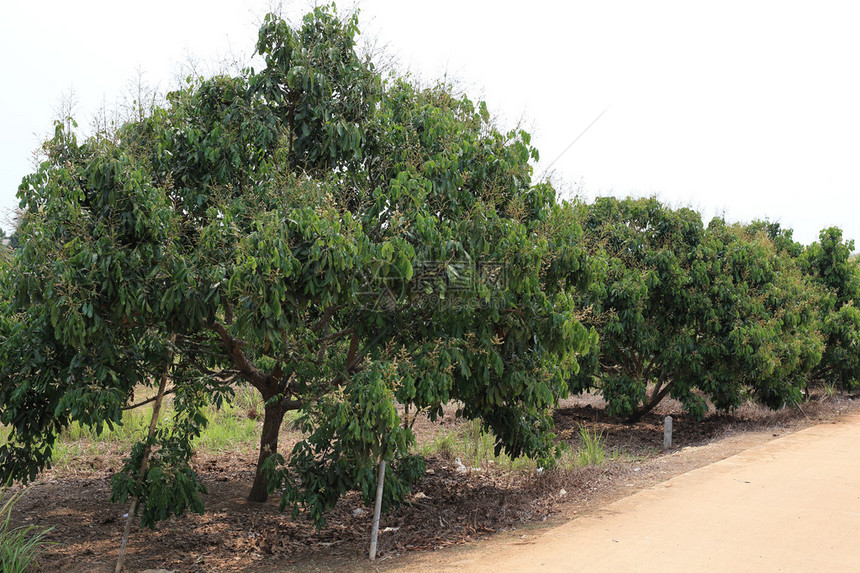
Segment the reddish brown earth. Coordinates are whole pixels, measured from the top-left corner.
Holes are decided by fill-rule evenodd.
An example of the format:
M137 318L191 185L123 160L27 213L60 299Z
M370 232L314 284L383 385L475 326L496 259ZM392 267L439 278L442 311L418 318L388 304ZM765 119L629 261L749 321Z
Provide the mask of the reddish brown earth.
M798 430L860 411L860 401L844 397L806 403L801 410L786 409L774 413L747 405L733 415L714 415L697 424L677 416L672 402L636 425L628 425L606 417L595 398L580 398L564 402L555 414L560 434L575 448L579 423L604 434L607 448L623 454L601 465L567 470L529 471L503 471L490 463L461 475L451 460L438 456L428 459L428 475L419 482L408 504L383 518L376 570L410 568L424 564L442 565L441 559L460 559L462 548L492 537L491 543L525 543L536 534L580 516L589 516L604 506L669 479ZM256 457L255 451L197 455L196 468L209 493L205 496L206 514L172 518L150 531L132 527L125 570L163 569L181 571L296 571L368 570L366 557L371 521L370 513L352 514L362 504L356 495L346 496L328 516L328 526L319 532L302 519L295 521L278 512L277 500L255 505L245 501ZM110 452L49 473L27 488L15 509L15 523L55 527L48 538L57 544L47 548L40 562L43 571L113 571L121 539L126 507L108 503L110 477L120 463L120 452ZM673 450L662 452L662 418L667 413L675 414ZM427 422L418 427L419 440L432 440L440 428ZM446 428L456 428L459 423L449 418L443 421Z

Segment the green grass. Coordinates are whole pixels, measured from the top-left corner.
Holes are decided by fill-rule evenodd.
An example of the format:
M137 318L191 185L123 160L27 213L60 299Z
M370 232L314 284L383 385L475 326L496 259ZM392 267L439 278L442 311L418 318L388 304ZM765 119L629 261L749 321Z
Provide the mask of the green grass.
M503 452L497 456L494 452L495 438L493 434L482 429L481 424L477 421L468 421L455 430L447 430L441 429L433 439L420 445L417 451L424 456L438 455L451 460L459 458L466 467L481 467L485 464L494 464L504 470L533 470L538 468L535 461L527 457L512 459ZM613 449L607 449L602 432L593 432L581 425L578 432L579 444L574 448L565 447L558 462L558 467L564 470L569 470L590 465L600 465L608 461L618 459L621 453Z
M84 440L70 441L72 440L61 440L56 443L54 451L51 466L57 468L67 469L76 465L75 460L82 458L91 458L109 452L110 448L108 442L103 442Z
M62 469L84 469L88 467L87 460L97 456L105 456L120 451L124 456L134 444L147 436L154 404L150 403L143 406L123 412L122 423L109 428L105 425L100 433L94 428L74 422L62 431L55 447L51 466ZM205 451L220 452L232 450L254 451L259 445L259 439L264 413L264 403L258 392L249 386L238 386L232 400L218 409L210 405L203 410L209 423L194 444L195 448ZM159 421L161 425L170 425L173 414L172 401L169 395L165 400ZM294 430L298 412L288 412L284 421L284 430ZM10 428L0 427L0 444L6 443Z
M197 447L211 451L224 451L234 449L238 447L255 447L259 439L259 433L258 420L248 416L248 409L242 405L233 403L223 405L219 411L207 407L206 415L209 421L206 428L194 444Z
M60 436L60 440L66 442L72 442L81 440L98 441L113 443L131 443L148 430L153 406L148 405L132 410L128 410L123 413L123 423L112 428L103 427L101 433L97 433L95 428L88 426L83 426L76 421L64 429Z
M576 453L577 460L580 466L595 465L602 465L606 460L608 455L605 445L605 439L602 432L592 432L586 426L580 425L579 430L579 447Z
M259 392L249 385L241 385L235 389L234 395L230 403L237 409L244 412L247 416L252 418L257 416L262 417L264 409L264 403Z
M503 452L497 456L494 451L495 437L491 432L485 432L478 421L470 420L455 430L440 430L433 440L420 445L418 451L422 456L438 455L451 460L459 457L465 466L473 468L489 463L494 464L503 469L512 470L521 470L538 469L535 461L526 457L512 459ZM620 458L620 453L613 449L607 449L606 442L602 432L593 432L585 426L580 426L578 431L579 445L574 448L565 447L558 462L558 467L564 470L569 470L590 465L598 465Z
M502 451L498 456L494 453L495 441L495 435L483 429L479 421L470 419L455 430L440 430L433 440L420 445L418 449L420 454L425 456L438 455L451 460L459 458L465 466L472 468L479 468L486 464L494 464L498 467L508 470L524 470L536 468L536 462L526 457L512 458Z
M8 496L5 489L0 494L0 536L0 571L7 573L22 573L35 564L36 559L46 543L45 538L53 528L42 528L35 526L31 526L12 528L11 523L11 513L14 506L21 494Z
M77 459L107 454L112 450L120 449L126 451L136 442L144 438L149 428L153 407L151 403L135 409L123 412L122 423L110 428L104 426L99 434L94 428L74 422L62 431L55 447L52 465L59 468L70 468L78 464ZM255 449L258 445L264 407L258 392L252 388L240 386L231 402L218 409L210 405L203 412L209 422L193 446L203 450L219 452L236 449ZM172 403L168 396L161 413L160 424L169 424L173 414ZM5 443L9 429L4 429L0 435L0 443ZM292 416L287 418L285 427L289 427Z

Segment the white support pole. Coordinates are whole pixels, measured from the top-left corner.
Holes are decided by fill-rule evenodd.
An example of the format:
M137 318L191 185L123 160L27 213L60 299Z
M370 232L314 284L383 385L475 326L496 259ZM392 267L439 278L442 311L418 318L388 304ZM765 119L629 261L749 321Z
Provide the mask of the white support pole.
M668 449L672 447L672 432L673 420L671 416L666 416L664 420L664 425L663 448Z
M375 561L377 549L377 543L381 510L383 490L386 463L384 459L380 461L378 471L378 479L374 511L369 557L370 561Z

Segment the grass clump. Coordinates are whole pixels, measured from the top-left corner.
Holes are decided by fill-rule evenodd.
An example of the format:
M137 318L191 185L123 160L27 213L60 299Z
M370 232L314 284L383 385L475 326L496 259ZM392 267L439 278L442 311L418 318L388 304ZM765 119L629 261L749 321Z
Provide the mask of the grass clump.
M11 513L14 506L21 494L8 496L4 489L0 495L1 504L0 509L0 571L7 573L22 573L35 564L37 558L46 544L45 538L53 528L42 528L35 526L30 526L13 528L11 524Z
M605 440L602 431L592 431L584 425L579 425L579 447L576 454L577 461L580 466L597 465L604 463L609 455L605 446Z

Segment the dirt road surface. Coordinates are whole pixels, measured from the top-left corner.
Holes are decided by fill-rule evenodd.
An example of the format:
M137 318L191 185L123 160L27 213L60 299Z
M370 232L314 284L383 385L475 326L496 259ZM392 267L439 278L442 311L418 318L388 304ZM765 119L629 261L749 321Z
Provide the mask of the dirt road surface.
M860 416L855 415L833 423L814 426L752 448L718 462L684 474L606 506L596 512L551 529L532 531L519 537L493 540L451 555L436 554L409 564L410 571L491 571L495 573L521 571L860 571Z

